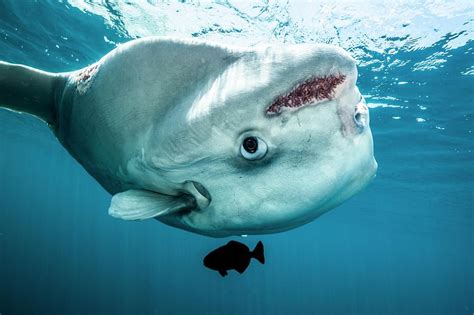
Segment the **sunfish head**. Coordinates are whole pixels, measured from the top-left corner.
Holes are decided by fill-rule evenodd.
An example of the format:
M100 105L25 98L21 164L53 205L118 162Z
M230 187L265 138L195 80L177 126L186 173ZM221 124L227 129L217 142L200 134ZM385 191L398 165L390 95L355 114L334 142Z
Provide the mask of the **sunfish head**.
M182 192L193 195L196 202L196 208L159 217L164 223L200 234L218 237L232 235L273 233L291 229L309 222L356 194L374 178L377 168L373 153L373 144L369 121L369 113L364 99L356 86L357 71L354 59L345 51L334 46L317 44L263 46L250 50L234 50L232 61L219 73L196 81L196 88L169 116L166 124L151 132L150 143L146 150L147 160L168 182L176 184L184 183Z

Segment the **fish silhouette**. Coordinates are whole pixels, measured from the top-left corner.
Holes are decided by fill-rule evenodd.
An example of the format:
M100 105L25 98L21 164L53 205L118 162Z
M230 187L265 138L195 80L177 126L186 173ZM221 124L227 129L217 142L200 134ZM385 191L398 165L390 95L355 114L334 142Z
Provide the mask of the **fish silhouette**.
M233 269L242 274L246 269L249 266L251 258L257 259L260 263L264 264L265 263L263 242L259 241L252 252L246 245L232 240L225 245L216 249L211 252L204 258L203 263L207 268L218 271L221 276L224 277L228 274L227 271Z

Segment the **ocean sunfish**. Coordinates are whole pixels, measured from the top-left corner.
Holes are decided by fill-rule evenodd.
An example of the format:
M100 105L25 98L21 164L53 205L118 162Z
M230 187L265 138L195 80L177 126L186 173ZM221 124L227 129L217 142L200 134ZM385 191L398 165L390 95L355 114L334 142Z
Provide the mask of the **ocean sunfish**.
M374 156L368 109L356 85L357 71L354 59L341 48L325 44L263 45L247 48L222 45L203 41L152 37L123 43L94 64L76 71L64 73L49 73L22 65L0 62L0 107L34 115L45 121L68 152L112 195L109 212L112 216L127 220L141 220L154 218L166 224L200 234L216 237L247 234L264 234L284 231L308 223L357 193L374 178L377 166Z

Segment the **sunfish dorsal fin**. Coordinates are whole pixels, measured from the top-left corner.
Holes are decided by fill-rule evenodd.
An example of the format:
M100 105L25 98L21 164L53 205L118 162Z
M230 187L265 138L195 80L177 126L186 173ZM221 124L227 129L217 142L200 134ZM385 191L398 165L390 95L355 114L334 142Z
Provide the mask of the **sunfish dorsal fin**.
M43 71L26 66L17 64L13 64L0 61L0 107L4 107L15 111L28 113L36 116L51 125L56 125L56 105L57 99L61 94L67 80L67 75L59 73L57 74Z
M194 200L189 195L172 196L144 190L127 190L127 191L116 194L112 197L111 204L109 208L109 214L114 217L126 220L143 220L180 211L193 208L195 204Z

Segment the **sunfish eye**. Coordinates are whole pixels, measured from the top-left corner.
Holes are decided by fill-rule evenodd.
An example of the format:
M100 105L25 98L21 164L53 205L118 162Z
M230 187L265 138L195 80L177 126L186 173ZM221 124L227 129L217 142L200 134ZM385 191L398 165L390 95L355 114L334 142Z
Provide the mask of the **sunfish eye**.
M255 160L263 158L267 152L268 148L266 144L263 140L259 138L254 136L249 136L251 137L246 137L243 141L240 150L241 154L245 159L250 160Z
M254 137L249 137L245 139L244 138L243 147L248 153L254 153L257 151L258 147L258 139L257 139Z

